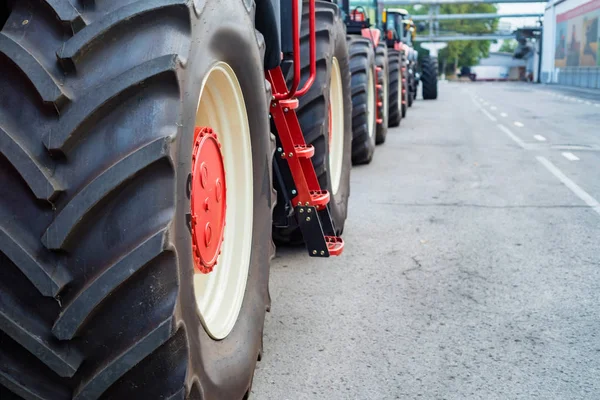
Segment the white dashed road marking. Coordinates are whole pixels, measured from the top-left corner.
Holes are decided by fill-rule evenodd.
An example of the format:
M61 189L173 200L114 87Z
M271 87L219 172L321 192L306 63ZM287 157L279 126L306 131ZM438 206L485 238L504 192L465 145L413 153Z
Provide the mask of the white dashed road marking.
M522 122L515 121L514 124L515 126L520 127L524 127L524 124L520 123Z
M485 109L480 105L473 100L473 102L477 108L478 107L491 121L495 122L498 120Z
M571 161L576 161L580 160L579 158L572 153L570 152L562 152L562 155L566 158Z
M505 126L501 124L498 124L497 127L505 133L522 148L526 149L529 147L522 140Z
M507 117L509 115L506 113L502 112L500 115L503 117Z
M557 167L544 157L538 156L535 158L543 165L557 178L577 196L596 212L600 215L600 203L575 183L562 173Z
M540 135L534 135L534 138L539 141L546 141L546 138L544 136Z

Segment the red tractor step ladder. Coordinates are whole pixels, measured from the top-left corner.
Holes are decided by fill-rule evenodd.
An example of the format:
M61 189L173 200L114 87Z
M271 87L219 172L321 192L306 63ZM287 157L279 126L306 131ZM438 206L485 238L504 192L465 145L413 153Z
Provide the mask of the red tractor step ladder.
M292 199L296 220L301 230L310 256L319 257L326 257L340 255L345 245L341 238L336 236L335 229L327 205L330 200L330 195L326 190L322 190L318 181L311 159L314 154L314 146L306 144L296 113L299 102L297 98L305 94L309 89L316 77L316 45L315 0L309 0L309 25L310 33L309 37L310 53L310 76L302 88L298 90L300 79L300 58L299 17L298 1L292 0L292 22L294 76L292 86L289 90L280 66L266 72L266 78L270 83L273 91L273 95L270 106L270 113L276 128L279 141L281 145L275 155L287 161L295 186L295 195Z

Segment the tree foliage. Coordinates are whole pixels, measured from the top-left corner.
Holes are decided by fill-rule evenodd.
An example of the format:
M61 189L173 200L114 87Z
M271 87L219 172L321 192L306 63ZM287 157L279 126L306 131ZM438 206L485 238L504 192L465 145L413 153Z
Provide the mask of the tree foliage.
M513 39L509 39L511 40L504 40L499 50L501 52L515 53L514 52L518 45L517 41Z
M439 56L440 64L445 65L447 72L453 73L457 68L465 66L469 67L477 64L481 58L489 57L489 52L491 41L487 41L467 40L468 41L456 41L448 42L448 46L439 52ZM496 31L498 24L497 18L490 20L447 20L439 21L439 35L465 34L489 34ZM497 7L492 4L480 3L478 4L446 4L440 5L439 14L497 13ZM429 6L425 5L409 7L409 12L414 15L425 15L429 14ZM429 32L429 27L427 23L426 30L419 35L426 36Z

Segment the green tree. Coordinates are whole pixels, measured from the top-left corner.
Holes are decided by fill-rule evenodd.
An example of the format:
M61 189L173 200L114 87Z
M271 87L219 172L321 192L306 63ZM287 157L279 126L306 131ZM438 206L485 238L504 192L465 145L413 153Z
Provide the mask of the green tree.
M439 58L440 64L445 66L446 73L453 74L459 67L476 65L480 59L489 56L489 52L491 41L466 40L468 41L456 41L448 42L448 46L439 52ZM439 21L439 35L465 34L488 34L496 31L498 24L498 19L493 19L489 20L447 20ZM492 4L444 4L440 6L440 14L496 13L498 8ZM423 5L409 7L408 10L412 15L425 15L429 14L429 6ZM426 30L420 34L426 36L429 32L429 27L426 22Z
M513 39L509 39L511 40L504 40L499 50L501 52L515 53L514 52L518 45L517 41Z

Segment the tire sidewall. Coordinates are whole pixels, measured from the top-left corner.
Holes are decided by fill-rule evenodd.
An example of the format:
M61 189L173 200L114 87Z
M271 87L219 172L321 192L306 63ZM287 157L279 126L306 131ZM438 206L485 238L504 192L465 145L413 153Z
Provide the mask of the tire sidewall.
M376 143L383 143L386 137L389 124L389 110L390 106L389 102L390 92L389 61L387 47L379 45L376 50L381 52L380 56L376 54L376 64L377 64L377 57L382 57L383 61L381 64L376 66L383 68L381 72L383 78L381 82L382 88L381 98L382 106L377 108L382 112L382 124L377 124L376 137ZM387 95L383 89L384 85L387 86Z
M262 55L259 50L252 17L243 3L227 6L227 18L223 18L223 7L203 7L198 19L194 21L192 29L194 45L186 62L185 75L181 82L183 96L182 103L182 123L179 130L176 159L176 218L171 227L178 259L180 275L180 290L178 302L178 323L184 326L188 340L190 359L187 381L188 388L194 384L207 398L241 398L249 389L261 344L264 319L268 296L268 280L272 223L271 205L271 148ZM190 205L188 183L191 166L191 154L197 107L202 83L208 71L219 61L227 63L236 74L243 94L247 112L251 138L253 171L253 212L252 245L247 283L240 313L232 331L224 340L213 340L207 333L202 325L192 285L194 275L190 232L187 222ZM225 267L219 264L215 268Z
M338 60L341 75L344 104L344 137L342 167L342 173L339 186L337 193L333 193L330 189L331 176L329 166L329 146L327 141L327 152L325 164L327 172L325 174L327 181L324 185L321 181L321 186L329 189L331 196L329 206L330 213L338 235L342 233L347 215L347 208L350 191L351 154L352 150L352 117L349 58L346 37L346 30L338 10L338 12L334 20L331 38L332 48L331 55ZM325 90L326 107L328 108L330 104L329 91L332 65L329 59L328 69L327 86ZM325 137L328 137L329 116L327 112L327 116L324 126Z

